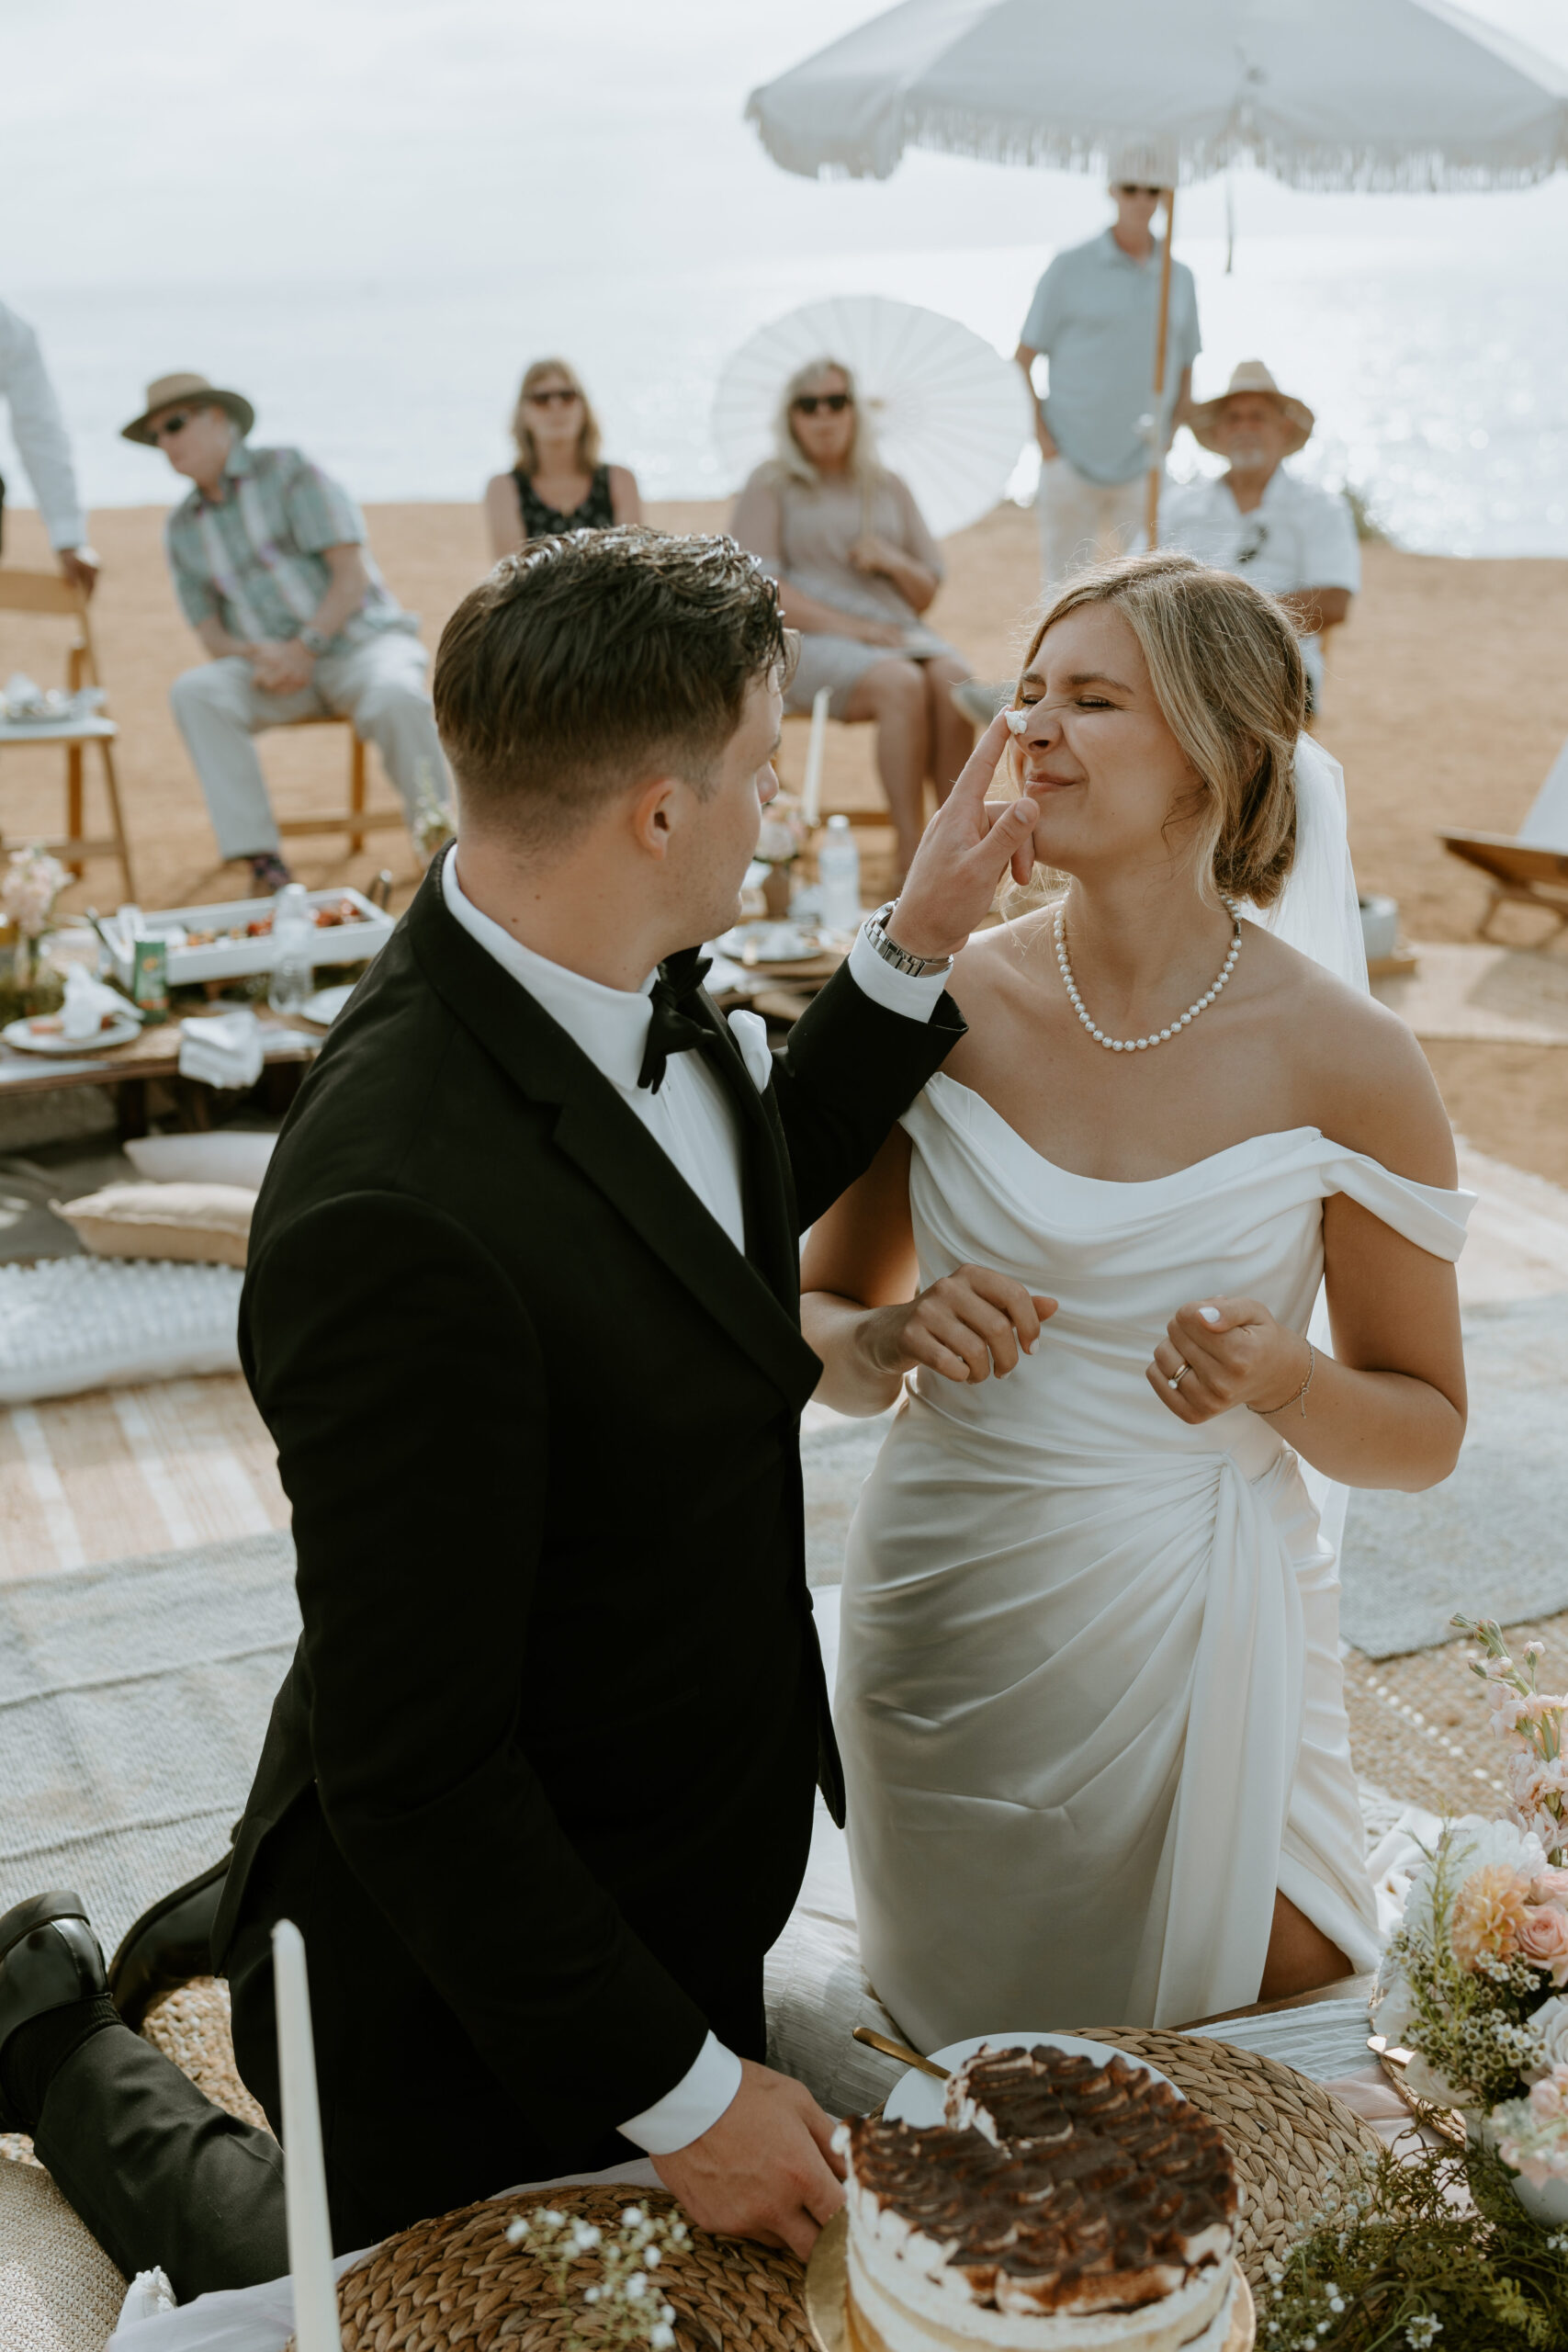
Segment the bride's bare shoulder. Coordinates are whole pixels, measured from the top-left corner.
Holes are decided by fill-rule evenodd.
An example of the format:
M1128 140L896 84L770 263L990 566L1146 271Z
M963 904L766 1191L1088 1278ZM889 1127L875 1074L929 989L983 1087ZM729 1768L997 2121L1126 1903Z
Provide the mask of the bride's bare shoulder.
M1013 993L1032 984L1042 957L1051 960L1054 907L1033 908L1015 919L1003 922L974 934L956 960L951 986L962 1007L966 993L977 1002L985 998Z
M1418 1182L1451 1188L1458 1173L1452 1131L1429 1065L1411 1028L1391 1010L1257 926L1248 925L1247 933L1269 1012L1293 1069L1307 1120L1332 1139Z

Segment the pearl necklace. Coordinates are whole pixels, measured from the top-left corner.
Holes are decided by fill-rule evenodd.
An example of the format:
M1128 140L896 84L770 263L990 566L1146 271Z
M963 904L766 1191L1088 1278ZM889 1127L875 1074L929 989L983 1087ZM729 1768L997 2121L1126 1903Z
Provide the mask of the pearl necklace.
M1082 1001L1068 959L1065 925L1065 901L1056 908L1054 925L1055 951L1066 991L1078 1019L1093 1039L1108 1050L1125 1052L1148 1049L1169 1040L1194 1021L1217 997L1232 974L1240 954L1241 925L1235 904L1227 899L1224 901L1233 920L1233 936L1228 955L1213 986L1168 1026L1150 1035L1129 1040L1112 1039L1094 1024Z

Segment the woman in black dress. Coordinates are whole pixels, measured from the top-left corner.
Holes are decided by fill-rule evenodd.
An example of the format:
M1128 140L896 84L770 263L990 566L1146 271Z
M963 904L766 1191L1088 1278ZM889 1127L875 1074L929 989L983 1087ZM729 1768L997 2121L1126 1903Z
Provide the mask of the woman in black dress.
M513 471L495 476L486 487L485 506L493 553L497 560L532 540L557 534L642 521L642 509L635 476L626 468L600 463L600 428L580 380L565 361L552 358L535 361L525 372L512 425L519 459Z

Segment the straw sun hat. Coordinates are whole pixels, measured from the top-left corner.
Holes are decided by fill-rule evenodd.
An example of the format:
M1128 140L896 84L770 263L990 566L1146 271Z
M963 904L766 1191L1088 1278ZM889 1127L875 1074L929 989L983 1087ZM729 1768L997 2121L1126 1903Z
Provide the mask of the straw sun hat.
M1282 393L1264 363L1250 359L1236 365L1225 393L1194 406L1190 414L1190 427L1201 447L1224 455L1214 435L1223 409L1230 398L1243 393L1266 395L1276 401L1292 428L1292 435L1284 453L1289 456L1302 449L1314 429L1314 413L1302 401Z
M251 402L237 391L215 387L202 374L181 370L152 381L147 386L143 413L122 429L121 438L151 446L153 440L149 428L151 419L162 410L179 402L220 406L234 422L242 437L248 434L254 423L255 413Z

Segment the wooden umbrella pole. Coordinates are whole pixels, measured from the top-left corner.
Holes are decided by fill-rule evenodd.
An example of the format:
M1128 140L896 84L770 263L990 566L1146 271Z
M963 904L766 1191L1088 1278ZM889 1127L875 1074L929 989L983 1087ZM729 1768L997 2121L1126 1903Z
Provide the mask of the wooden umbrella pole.
M1164 469L1163 427L1162 411L1167 370L1175 193L1174 187L1166 192L1168 224L1162 257L1154 376L1154 413L1156 441L1151 451L1146 490L1145 526L1146 545L1151 550L1156 546L1158 535L1158 506Z

